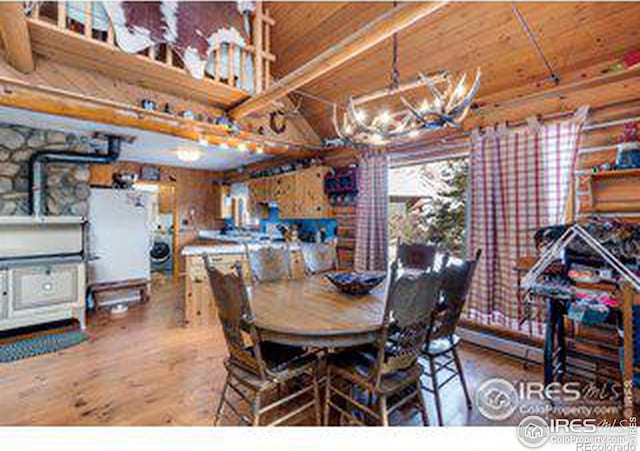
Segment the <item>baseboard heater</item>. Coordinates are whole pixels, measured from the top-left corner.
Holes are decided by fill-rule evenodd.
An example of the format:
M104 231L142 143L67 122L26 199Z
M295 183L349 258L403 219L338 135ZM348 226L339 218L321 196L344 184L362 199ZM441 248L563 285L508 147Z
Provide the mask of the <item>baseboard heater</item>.
M544 361L544 349L497 336L488 332L484 332L467 328L459 327L456 332L462 340L471 344L479 346L499 352L526 362L538 364L542 365ZM597 365L593 362L568 356L567 361L568 373L576 376L585 377L592 379L597 369Z
M539 348L512 340L496 336L490 333L461 327L455 331L463 341L486 348L500 352L516 358L534 363L543 364L543 350Z

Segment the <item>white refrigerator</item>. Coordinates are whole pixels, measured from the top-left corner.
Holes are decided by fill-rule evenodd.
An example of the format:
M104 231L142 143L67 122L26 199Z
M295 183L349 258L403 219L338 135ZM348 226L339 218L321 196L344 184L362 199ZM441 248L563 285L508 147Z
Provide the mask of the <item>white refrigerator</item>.
M89 251L92 258L89 267L89 283L120 282L133 279L143 279L150 280L150 248L152 241L150 228L152 201L150 193L128 190L92 188L89 202Z

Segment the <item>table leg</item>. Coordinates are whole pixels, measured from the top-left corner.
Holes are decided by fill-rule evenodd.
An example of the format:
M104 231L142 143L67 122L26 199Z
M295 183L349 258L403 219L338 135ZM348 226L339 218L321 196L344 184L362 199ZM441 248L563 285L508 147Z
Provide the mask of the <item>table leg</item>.
M565 329L565 311L564 306L560 307L556 305L556 320L557 322L556 326L559 370L558 375L559 375L558 379L560 382L564 382L564 377L566 373L566 358L567 352L566 352Z

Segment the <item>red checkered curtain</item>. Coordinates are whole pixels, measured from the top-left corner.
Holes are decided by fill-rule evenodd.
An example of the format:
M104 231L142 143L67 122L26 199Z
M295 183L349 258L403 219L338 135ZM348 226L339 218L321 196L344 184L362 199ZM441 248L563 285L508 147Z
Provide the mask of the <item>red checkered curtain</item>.
M381 152L373 152L360 156L358 164L358 202L356 212L356 241L354 261L355 271L387 270L388 248L388 157Z
M467 247L470 257L478 249L482 249L482 257L477 268L467 305L467 313L470 319L485 324L497 325L514 330L523 330L535 334L542 333L544 316L542 303L533 307L532 321L526 321L524 309L518 295L518 276L514 269L520 256L536 256L533 237L536 230L542 227L564 223L566 205L572 183L581 130L589 107L582 107L568 120L541 125L536 118L529 118L527 126L509 130L505 123L483 131L474 130L471 138L468 241Z

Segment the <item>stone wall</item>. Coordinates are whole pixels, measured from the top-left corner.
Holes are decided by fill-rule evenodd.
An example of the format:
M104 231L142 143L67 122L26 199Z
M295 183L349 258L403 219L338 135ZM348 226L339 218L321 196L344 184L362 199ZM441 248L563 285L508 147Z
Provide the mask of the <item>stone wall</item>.
M28 215L28 162L34 152L40 150L63 150L84 153L92 152L88 137L51 130L43 130L3 123L0 123L0 216L15 215ZM43 196L43 214L56 216L63 215L84 216L88 215L89 181L89 164L50 163L44 165Z

